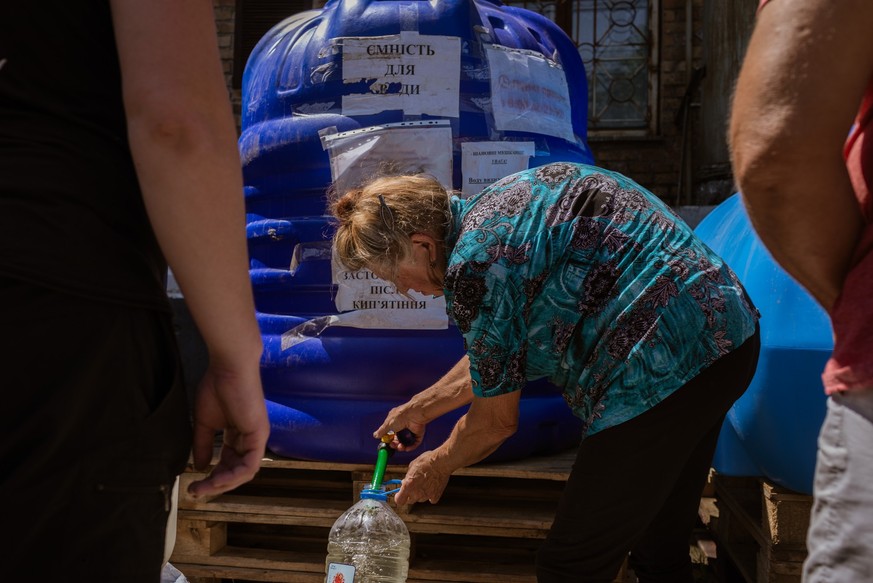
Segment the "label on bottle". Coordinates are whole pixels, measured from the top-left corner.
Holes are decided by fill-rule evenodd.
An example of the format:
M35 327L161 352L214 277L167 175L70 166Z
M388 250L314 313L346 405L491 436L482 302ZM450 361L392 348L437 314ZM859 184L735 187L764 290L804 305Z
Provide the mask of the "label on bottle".
M326 583L354 583L355 577L355 567L352 565L337 563L330 563L328 567L327 574Z

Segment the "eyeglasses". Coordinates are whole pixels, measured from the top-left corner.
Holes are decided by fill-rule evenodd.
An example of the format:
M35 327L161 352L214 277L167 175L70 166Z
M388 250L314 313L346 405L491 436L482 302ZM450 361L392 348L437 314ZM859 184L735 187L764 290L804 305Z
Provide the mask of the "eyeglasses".
M389 231L393 233L395 226L395 221L393 213L386 203L384 199L383 195L379 194L378 196L380 203L380 216L382 221Z

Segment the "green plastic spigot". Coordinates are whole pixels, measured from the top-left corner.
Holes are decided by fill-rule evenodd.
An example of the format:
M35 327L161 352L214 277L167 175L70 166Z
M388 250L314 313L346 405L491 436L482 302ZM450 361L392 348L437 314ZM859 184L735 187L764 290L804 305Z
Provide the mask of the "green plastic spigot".
M370 487L371 490L381 490L387 464L389 459L395 450L388 445L393 441L394 435L392 431L382 437L377 452L377 459L372 480Z
M390 431L382 436L377 452L377 459L372 481L370 487L371 490L381 490L386 468L389 458L394 454L395 449L389 446L395 437L395 431ZM397 440L405 446L409 446L415 443L417 439L416 435L408 429L404 429L396 433Z

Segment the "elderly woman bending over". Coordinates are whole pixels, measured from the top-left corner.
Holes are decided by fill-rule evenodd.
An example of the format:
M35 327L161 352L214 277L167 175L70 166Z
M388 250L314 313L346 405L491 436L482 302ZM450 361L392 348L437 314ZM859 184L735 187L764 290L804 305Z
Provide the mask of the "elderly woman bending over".
M550 532L537 557L538 582L612 581L627 555L640 581L692 582L688 543L724 415L751 382L759 354L758 314L733 272L657 197L624 176L588 165L557 163L509 175L466 201L452 195L433 179L424 175L382 177L333 199L331 209L338 222L334 246L348 268L367 268L399 289L446 296L447 311L465 338L466 356L440 380L390 412L374 436L407 428L419 437L413 445L392 444L401 451L417 448L428 422L463 405L471 404L443 444L413 460L396 498L398 503L438 501L453 471L485 458L516 431L520 393L527 381L547 377L583 424L583 439ZM642 475L647 487L637 487Z

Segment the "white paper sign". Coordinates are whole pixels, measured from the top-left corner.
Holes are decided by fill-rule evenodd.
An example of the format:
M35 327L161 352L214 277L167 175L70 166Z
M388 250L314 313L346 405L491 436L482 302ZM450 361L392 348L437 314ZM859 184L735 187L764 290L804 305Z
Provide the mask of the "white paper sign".
M323 147L330 155L332 177L337 192L341 193L382 172L387 163L397 172L418 172L430 174L449 190L452 184L452 139L450 123L447 119L388 124L322 136ZM409 291L410 298L399 294L390 283L380 279L368 270L351 271L339 262L333 252L332 259L333 282L337 285L336 306L339 312L354 312L354 316L341 314L340 320L327 324L371 328L445 329L448 324L444 298L433 298Z
M490 44L486 49L491 75L492 106L496 129L503 131L522 131L553 136L575 142L572 125L569 91L564 71L560 65L536 52L509 48Z
M405 115L430 115L452 117L459 117L460 56L461 42L459 37L421 35L414 31L404 31L399 34L376 37L348 37L336 40L342 45L343 82L347 84L369 81L368 92L344 95L342 99L342 115L367 115L389 110L402 110Z
M407 292L409 297L399 294L393 285L379 278L369 270L350 271L338 261L334 253L333 260L333 281L338 286L335 301L338 311L347 313L340 314L337 320L328 324L364 328L443 329L448 327L445 298L441 297L436 298L411 291Z
M427 121L401 122L322 136L322 146L329 153L332 177L336 191L342 192L380 173L387 164L399 172L418 172L430 174L450 190L452 183L452 134L449 120L429 120Z
M462 197L467 198L479 192L486 187L500 179L514 173L528 168L530 159L535 153L535 142L487 141L489 142L465 142L461 144L462 154Z

